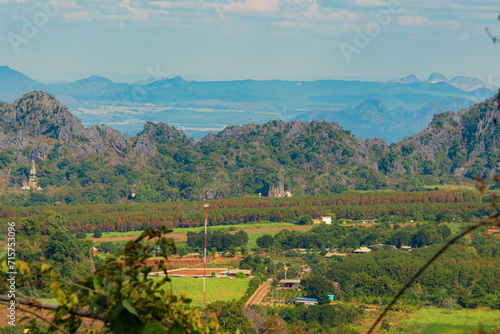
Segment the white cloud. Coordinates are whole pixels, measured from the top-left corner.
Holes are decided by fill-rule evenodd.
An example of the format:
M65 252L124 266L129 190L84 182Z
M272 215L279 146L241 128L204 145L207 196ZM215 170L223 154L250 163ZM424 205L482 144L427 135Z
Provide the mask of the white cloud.
M400 26L413 26L422 25L427 23L427 17L419 16L397 16L397 21Z
M363 7L387 7L387 3L386 1L376 0L356 0L357 5Z
M231 1L220 1L234 7L236 11L257 12L278 12L280 9L279 5L278 0L246 0L243 2L239 3L239 1L233 1L233 4L231 4Z
M273 21L275 22L271 22L271 26L287 28L309 28L313 25L310 23L305 22L285 21Z
M67 22L87 22L91 21L91 18L89 13L85 11L78 11L74 12L70 12L72 13L67 12L63 12L64 20Z
M205 3L200 1L148 1L147 3L149 6L162 8L165 9L191 9L202 8Z

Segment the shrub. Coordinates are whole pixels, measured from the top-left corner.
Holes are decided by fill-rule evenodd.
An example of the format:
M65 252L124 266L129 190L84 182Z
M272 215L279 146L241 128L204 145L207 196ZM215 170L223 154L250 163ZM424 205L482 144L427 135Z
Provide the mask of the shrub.
M76 238L79 239L85 239L86 237L86 233L80 232L76 234Z

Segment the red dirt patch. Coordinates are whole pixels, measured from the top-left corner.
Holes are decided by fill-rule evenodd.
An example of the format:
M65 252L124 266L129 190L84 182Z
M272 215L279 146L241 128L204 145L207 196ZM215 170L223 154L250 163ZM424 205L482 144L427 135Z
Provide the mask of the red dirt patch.
M204 275L204 270L202 269L197 269L199 270L192 269L194 270L170 270L168 271L168 275L180 275L193 276L197 276ZM227 270L215 269L207 268L206 273L207 276L210 276L213 271L216 275L220 275L220 273L225 271Z
M136 239L139 236L119 236L121 237L116 237L98 238L94 238L90 239L95 243L98 243L112 241L127 241ZM172 233L167 235L168 238L176 240L182 240L187 238L187 234L177 233Z

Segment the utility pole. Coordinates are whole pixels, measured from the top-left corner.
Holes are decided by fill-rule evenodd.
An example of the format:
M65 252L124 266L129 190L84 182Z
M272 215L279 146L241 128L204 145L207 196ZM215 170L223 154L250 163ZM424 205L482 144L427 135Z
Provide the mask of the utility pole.
M204 271L203 290L203 304L205 307L206 303L205 297L206 285L206 268L207 248L207 230L208 214L208 210L209 204L204 204L205 212L205 231L204 250Z

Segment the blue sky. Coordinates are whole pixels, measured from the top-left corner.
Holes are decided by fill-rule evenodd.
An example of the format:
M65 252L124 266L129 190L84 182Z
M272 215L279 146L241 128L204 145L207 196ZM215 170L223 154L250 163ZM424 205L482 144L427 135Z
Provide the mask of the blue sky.
M500 8L498 1L430 0L218 0L147 1L126 0L0 0L0 65L7 65L35 78L47 81L81 78L99 73L118 81L146 79L152 70L159 76L182 76L189 79L213 80L230 79L286 79L309 80L329 78L383 80L414 74L422 80L433 72L440 72L450 77L461 75L480 77L492 83L500 81L500 68L497 64L500 47L489 40L484 30L487 25L493 33L500 35L500 23L497 19Z

